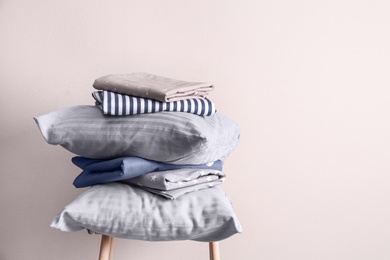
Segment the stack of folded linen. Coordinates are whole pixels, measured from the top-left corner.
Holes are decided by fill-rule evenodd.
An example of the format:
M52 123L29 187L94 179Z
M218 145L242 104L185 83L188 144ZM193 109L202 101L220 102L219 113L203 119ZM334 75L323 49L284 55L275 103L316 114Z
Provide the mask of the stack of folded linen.
M219 160L213 163L208 164L188 165L183 165L167 164L136 157L126 157L109 160L103 160L91 159L83 157L73 157L72 162L83 170L81 174L74 180L74 185L78 188L119 181L133 185L151 192L168 198L173 199L190 192L215 186L222 183L225 179L225 175L222 171L222 162Z
M224 181L226 176L222 171L223 163L239 142L239 127L234 121L216 112L215 105L205 97L213 88L212 84L176 80L145 73L128 74L104 76L95 80L93 87L97 90L91 93L96 102L96 106L81 105L58 110L42 116L34 117L44 138L49 144L60 145L76 155L71 161L83 171L74 181L74 185L78 188L91 186L63 210L53 221L51 226L64 231L74 231L83 229L116 237L146 240L180 240L219 241L243 230L233 210L230 201L218 185Z

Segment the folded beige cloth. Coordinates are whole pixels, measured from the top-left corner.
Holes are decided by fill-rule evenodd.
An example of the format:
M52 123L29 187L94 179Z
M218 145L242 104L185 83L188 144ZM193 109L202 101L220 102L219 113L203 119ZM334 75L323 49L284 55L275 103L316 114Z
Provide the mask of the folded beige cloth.
M188 82L159 76L146 73L131 73L129 74L113 74L104 76L96 79L93 85L94 88L100 90L105 90L127 95L152 99L158 100L163 102L167 102L193 98L203 98L214 88L212 84L199 82Z

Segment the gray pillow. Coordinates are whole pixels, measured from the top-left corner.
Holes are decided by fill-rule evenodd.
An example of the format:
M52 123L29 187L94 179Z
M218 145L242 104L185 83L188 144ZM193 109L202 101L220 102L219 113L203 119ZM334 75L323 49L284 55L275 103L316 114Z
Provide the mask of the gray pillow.
M52 222L51 227L68 232L86 229L89 231L120 238L151 241L191 240L207 242L222 240L242 231L239 221L233 211L231 203L222 190L218 187L201 190L187 194L175 200L168 200L145 191L125 184L117 183L97 185L88 189L67 206L63 210Z
M34 118L37 123L44 138L49 144L60 145L71 152L86 157L98 159L105 159L129 156L136 156L151 160L174 164L202 164L225 159L237 145L239 138L239 126L232 120L218 113L211 116L201 116L193 114L180 112L165 112L127 116L105 116L98 107L82 105L67 108L56 111Z

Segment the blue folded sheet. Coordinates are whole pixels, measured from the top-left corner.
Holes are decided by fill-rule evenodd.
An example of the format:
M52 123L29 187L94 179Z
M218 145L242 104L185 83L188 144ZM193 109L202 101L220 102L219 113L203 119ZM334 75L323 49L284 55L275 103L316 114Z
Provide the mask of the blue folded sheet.
M153 161L137 157L124 157L107 160L93 159L78 156L73 158L72 157L72 162L77 166L83 170L80 175L77 176L73 183L76 188L88 187L93 185L118 181L125 180L137 177L147 173L185 168L190 169L203 169L222 170L223 163L219 160L212 163L196 165L178 165L162 163L162 162Z

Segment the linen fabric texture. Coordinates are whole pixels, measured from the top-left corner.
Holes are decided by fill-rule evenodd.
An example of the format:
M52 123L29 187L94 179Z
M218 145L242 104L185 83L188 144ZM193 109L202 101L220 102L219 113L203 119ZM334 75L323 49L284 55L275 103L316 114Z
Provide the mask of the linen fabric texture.
M225 174L222 172L217 170L197 169L175 169L177 170L172 170L150 173L134 178L122 181L124 183L132 185L161 196L171 199L176 199L180 196L203 189L211 188L223 183L225 179Z
M49 144L60 145L74 154L95 159L109 159L130 156L134 156L156 161L172 164L202 164L220 160L224 161L238 144L240 132L239 127L235 122L219 113L210 116L204 117L189 113L175 112L176 113L166 112L144 114L122 117L107 116L103 115L98 107L82 105L65 108L34 118L44 138Z
M148 99L120 94L108 91L98 91L91 93L96 102L96 104L102 111L105 115L122 116L149 113L154 113L164 111L193 113L202 116L210 116L216 112L215 105L208 98L196 99L189 99L167 102L163 102L151 99Z
M106 160L93 159L82 157L73 157L71 162L83 170L76 178L73 183L76 188L80 188L100 184L129 179L153 172L158 172L179 169L202 169L205 171L210 171L214 170L221 171L223 166L222 161L218 160L218 161L206 164L194 165L182 165L168 164L160 162L148 160L137 157L125 157Z
M51 227L68 232L86 229L90 231L114 237L150 241L192 240L205 242L218 241L225 239L235 234L242 232L242 228L232 208L231 202L220 187L201 190L182 196L176 200L168 200L145 191L122 183L113 183L93 186L80 195L60 212L51 223Z
M214 88L212 84L200 82L190 82L174 79L159 76L147 73L137 72L138 73L120 74L112 74L101 77L95 80L93 87L98 90L105 90L122 94L158 100L164 102L195 98L201 98L206 96Z

